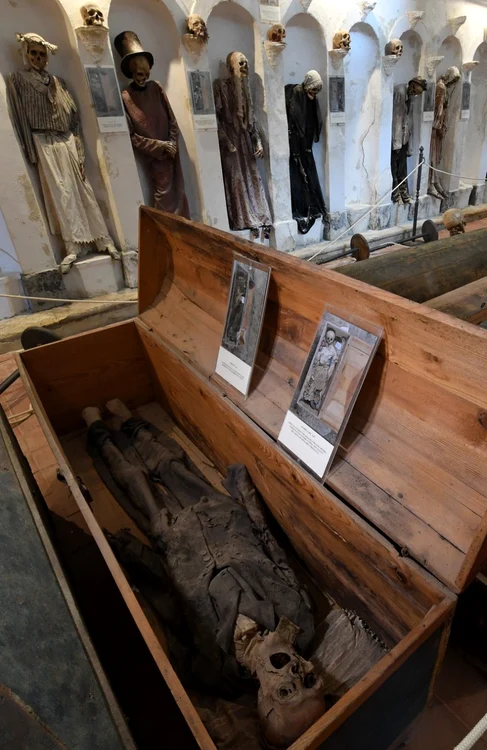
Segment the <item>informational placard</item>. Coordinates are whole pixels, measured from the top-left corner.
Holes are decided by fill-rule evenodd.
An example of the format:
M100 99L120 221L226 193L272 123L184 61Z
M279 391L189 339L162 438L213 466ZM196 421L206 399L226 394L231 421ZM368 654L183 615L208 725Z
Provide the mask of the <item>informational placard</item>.
M110 66L97 66L85 65L85 71L91 94L100 132L104 133L113 132L126 132L128 127L115 69Z
M430 81L427 85L427 88L423 97L423 122L430 122L434 121L435 97L436 88L436 84Z
M354 405L382 335L382 329L355 319L350 321L327 310L323 316L305 364L289 410L286 415L278 440L301 464L323 482L328 472Z
M188 73L189 82L191 97L191 103L195 128L198 130L212 130L217 129L217 124L211 81L211 76L209 71L205 71L195 70Z
M261 3L259 7L260 7L260 19L262 23L274 24L280 22L280 8L278 4L270 2L268 3Z
M246 397L249 391L251 379L259 344L267 298L271 268L238 255L234 259L224 331L215 370L217 375Z
M462 88L462 100L461 119L465 120L470 118L470 114L471 92L471 82L464 80Z
M345 114L345 80L344 76L331 76L329 79L329 97L330 119L330 123L343 123L346 121Z

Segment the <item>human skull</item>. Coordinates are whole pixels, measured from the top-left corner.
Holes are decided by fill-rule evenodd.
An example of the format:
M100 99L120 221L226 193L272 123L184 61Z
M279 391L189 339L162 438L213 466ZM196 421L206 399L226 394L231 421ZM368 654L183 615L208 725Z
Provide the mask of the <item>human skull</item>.
M47 48L43 44L36 42L29 42L27 56L30 64L33 69L41 73L46 67L48 63L48 55Z
M334 35L333 40L333 49L342 49L348 52L351 48L351 37L350 33L345 30L340 30Z
M232 76L236 76L242 78L247 78L249 73L248 61L244 54L238 51L234 51L228 55L227 60L227 66Z
M286 32L285 27L281 24L275 24L268 30L267 35L267 40L273 42L279 43L283 43L286 36Z
M85 25L88 26L104 26L104 15L100 8L96 4L88 3L81 7L80 11Z
M188 33L194 37L205 42L208 41L209 37L207 29L206 24L202 17L196 14L193 14L188 17L187 21L187 25Z
M332 344L335 340L336 338L336 334L334 330L332 329L328 329L325 336L326 343L328 346Z
M388 56L392 56L401 57L403 53L403 42L399 39L394 39L387 43L385 50L385 54Z
M460 209L453 208L446 211L443 217L443 222L447 230L449 230L450 236L454 236L465 232L465 222L464 218L463 213Z
M281 618L277 630L266 635L256 634L252 639L241 661L259 682L258 701L258 713L266 741L272 747L288 747L320 717L325 713L326 706L322 691L322 683L319 677L315 674L313 664L299 656L292 646L299 629L286 618Z
M145 55L140 54L133 57L130 61L129 65L133 80L140 88L145 88L146 84L150 77L150 65Z

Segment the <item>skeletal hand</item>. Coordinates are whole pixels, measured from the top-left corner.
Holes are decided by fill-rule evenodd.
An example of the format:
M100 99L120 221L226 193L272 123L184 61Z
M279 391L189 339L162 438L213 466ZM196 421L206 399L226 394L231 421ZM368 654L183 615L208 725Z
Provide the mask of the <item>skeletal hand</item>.
M163 141L165 150L166 150L171 158L174 158L177 152L177 147L175 143L171 141Z
M259 146L254 153L254 156L257 158L262 158L264 155L264 150L262 146Z
M228 149L230 153L235 153L237 150L235 146L230 142L228 142Z

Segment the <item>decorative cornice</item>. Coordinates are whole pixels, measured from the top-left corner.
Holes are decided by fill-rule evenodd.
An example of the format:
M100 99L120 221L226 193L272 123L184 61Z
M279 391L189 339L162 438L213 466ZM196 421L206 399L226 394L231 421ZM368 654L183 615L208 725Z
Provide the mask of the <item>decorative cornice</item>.
M361 20L364 21L367 16L373 11L377 4L377 0L365 0L359 3L359 7Z
M394 55L386 55L382 57L382 60L384 72L388 77L391 76L395 66L401 57Z
M264 46L268 60L271 65L272 66L276 64L277 60L281 55L287 45L283 42L274 42L266 40L264 42Z
M414 29L417 25L423 18L425 14L425 11L412 10L407 12L406 14L409 20L410 28Z
M343 63L343 62L349 51L344 49L333 49L328 52L332 65L335 70L339 70Z
M433 57L429 57L426 62L426 68L428 77L432 79L434 77L436 69L441 61L444 59L444 56L435 56Z
M452 18L448 19L448 24L450 28L452 35L456 35L461 26L466 22L467 16L459 16Z
M463 72L467 73L471 73L474 68L479 64L479 61L469 61L464 63L463 62L462 68Z
M86 49L95 63L99 63L101 60L104 54L108 37L109 29L107 26L93 25L95 26L80 26L75 29L76 34L78 38L83 44Z
M207 46L207 42L203 39L196 37L192 34L188 33L182 34L182 41L184 46L188 53L191 57L194 62L198 61L204 48Z

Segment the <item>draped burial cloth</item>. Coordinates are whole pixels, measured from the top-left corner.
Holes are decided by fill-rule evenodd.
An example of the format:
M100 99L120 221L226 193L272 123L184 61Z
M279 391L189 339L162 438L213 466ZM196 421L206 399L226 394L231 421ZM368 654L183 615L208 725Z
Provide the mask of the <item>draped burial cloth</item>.
M226 79L219 79L214 82L214 91L222 167L229 223L231 230L257 229L261 227L267 227L272 224L269 207L260 175L255 152L262 146L252 111L252 105L246 82L240 81L232 76ZM237 86L241 86L241 96L237 96Z
M86 244L106 238L110 241L107 227L88 179L83 174L84 151L81 136L80 124L76 105L63 80L55 76L43 76L35 70L13 72L9 77L7 90L11 117L18 136L27 157L31 163L38 166L41 184L50 230L54 234L60 234L66 243Z
M178 146L179 130L178 125L168 99L160 83L155 81L149 81L143 89L133 82L122 94L123 100L127 115L133 148L142 154L146 161L153 185L155 208L188 218L190 217L179 153L173 158L164 148L160 141L169 141Z
M303 84L288 84L285 88L286 107L288 123L290 150L290 173L292 208L293 218L297 221L299 232L305 234L310 230L318 216L327 219L328 215L321 188L312 149L313 143L319 141L322 128L322 121L318 101L307 96Z

